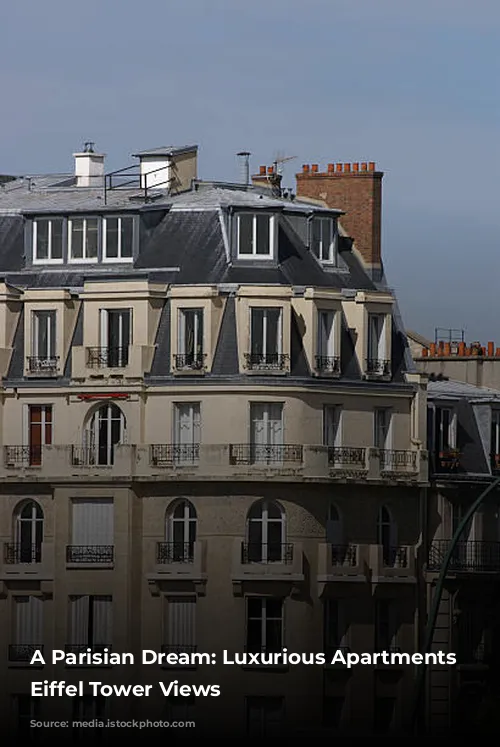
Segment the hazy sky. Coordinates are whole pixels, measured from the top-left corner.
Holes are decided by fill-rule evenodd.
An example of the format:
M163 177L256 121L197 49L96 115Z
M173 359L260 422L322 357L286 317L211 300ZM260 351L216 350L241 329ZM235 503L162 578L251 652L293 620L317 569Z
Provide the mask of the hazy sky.
M278 150L297 158L284 169L286 186L303 163L373 160L384 173L383 246L388 279L397 292L406 325L432 337L436 326L465 328L467 339L495 340L500 344L498 276L500 151L499 143L500 5L499 0L250 0L144 0L138 4L115 0L18 0L3 5L0 29L0 173L34 173L73 170L72 153L90 139L106 154L109 169L129 165L133 151L160 145L198 143L200 178L238 179L237 150L250 150L252 168L271 163Z

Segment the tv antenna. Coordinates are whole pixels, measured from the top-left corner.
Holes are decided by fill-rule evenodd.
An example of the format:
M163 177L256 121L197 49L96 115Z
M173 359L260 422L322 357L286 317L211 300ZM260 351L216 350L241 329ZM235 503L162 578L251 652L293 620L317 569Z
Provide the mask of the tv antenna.
M294 156L285 156L282 152L278 152L273 163L276 173L281 176L283 173L283 164L289 161L294 160L298 157Z

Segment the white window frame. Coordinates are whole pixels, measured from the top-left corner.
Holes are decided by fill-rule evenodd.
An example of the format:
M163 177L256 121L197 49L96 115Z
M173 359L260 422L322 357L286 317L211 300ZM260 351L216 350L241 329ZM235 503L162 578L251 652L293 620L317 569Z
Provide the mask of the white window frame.
M236 214L236 227L237 255L238 259L261 259L266 260L273 259L275 254L276 221L276 216L272 214L263 212L254 213L248 211ZM252 228L252 253L240 253L240 215L253 215ZM269 218L269 251L267 254L257 253L257 215L263 215Z
M134 258L135 222L134 216L120 215L108 215L102 218L102 262L109 263L116 263L133 262ZM107 220L118 220L118 257L107 257ZM132 253L130 257L123 257L121 253L122 249L121 244L121 227L123 219L132 221Z
M41 314L48 315L44 318L54 318L53 324L50 322L47 329L48 349L53 348L53 354L51 355L44 356L46 359L57 358L57 311L54 309L37 309L31 311L31 355L38 358L41 357L39 353L39 342L40 322ZM52 341L52 331L54 338Z
M341 405L331 404L323 405L323 445L333 447L341 447L343 440L342 428L343 422L343 409ZM334 436L333 443L330 443L329 431L331 430L334 432Z
M377 337L377 360L381 361L389 359L388 355L387 336L387 319L388 315L384 313L368 312L368 319L367 350L367 359L372 359L372 354L373 324L374 318L381 320L381 326L380 333Z
M42 265L47 264L62 264L64 261L64 218L55 216L45 218L37 218L33 220L33 226L32 239L33 243L32 248L32 258L33 264L38 264ZM45 259L37 257L37 243L38 223L40 222L44 222L48 223L48 252L49 256ZM59 258L52 258L52 224L54 220L62 221L62 245L61 250L62 256Z
M392 409L388 407L376 407L373 412L373 420L374 426L373 437L374 447L383 450L391 450L393 441L393 416ZM379 444L379 436L381 432L379 428L379 419L383 412L386 419L386 433L383 445Z
M262 316L262 326L261 330L262 334L262 349L265 350L267 346L268 311L274 311L277 309L279 312L276 347L278 349L275 351L278 355L282 355L283 347L283 307L263 306L252 306L250 309L250 331L249 348L251 352L253 348L253 339L252 335L253 321L253 314L260 311L264 312ZM268 353L263 353L264 363Z
M194 326L194 353L195 357L198 346L201 350L201 356L204 352L204 307L184 307L179 309L178 326L178 353L182 355L187 355L186 344L186 314L193 313L195 321Z
M102 228L102 222L97 216L87 215L83 216L74 216L68 219L67 227L68 225L68 263L75 264L97 264L99 261L99 246ZM76 220L83 220L83 238L82 247L84 254L86 249L87 227L87 221L97 221L97 253L95 257L90 257L74 258L72 255L72 239L73 221Z
M457 439L457 416L456 409L451 406L443 406L437 405L435 415L437 421L437 410L439 410L441 414L439 422L439 430L436 434L437 438L436 450L440 453L449 450L456 449ZM448 436L448 444L445 448L443 438L444 434L442 414L445 411L449 413Z
M246 645L248 645L248 624L250 620L260 620L261 630L260 640L261 651L263 652L267 650L267 619L280 620L281 626L281 647L283 647L285 642L285 604L284 600L281 600L281 614L280 618L267 616L267 602L270 600L275 602L275 598L271 597L257 597L261 603L260 618L250 617L249 612L249 607L248 603L250 598L254 601L255 597L246 597L246 626L245 637Z
M318 215L312 218L310 228L310 245L313 254L321 264L328 264L333 266L337 266L337 234L335 221L332 217ZM315 252L314 239L314 222L320 223L320 236L318 248L318 253ZM325 249L324 226L328 222L328 235L326 239L326 252Z

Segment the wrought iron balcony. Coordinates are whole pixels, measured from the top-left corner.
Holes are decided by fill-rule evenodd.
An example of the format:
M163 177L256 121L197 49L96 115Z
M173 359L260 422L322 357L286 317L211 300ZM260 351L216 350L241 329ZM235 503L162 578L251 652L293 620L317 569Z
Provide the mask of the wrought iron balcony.
M8 648L8 658L10 662L19 663L30 663L34 655L38 651L43 652L44 646L41 644L32 644L24 643L22 644L10 644Z
M396 450L380 449L378 450L380 461L380 469L383 471L416 471L417 467L417 455L416 451L406 450Z
M331 545L331 562L333 566L341 566L356 567L358 559L357 557L358 553L358 549L357 545Z
M175 354L174 357L175 369L178 371L186 371L190 370L195 371L199 371L204 369L206 354L202 353L195 352L191 353Z
M293 543L260 543L242 543L242 555L241 560L242 564L257 563L278 563L290 566L293 562Z
M163 644L161 647L161 653L168 654L174 654L178 655L183 654L193 654L197 652L197 646L190 644Z
M500 573L500 542L471 540L469 541L459 541L454 549L449 566L449 572ZM451 540L434 540L430 546L427 566L429 571L439 571L443 565L445 557L451 544Z
M65 653L69 654L73 654L77 655L81 653L86 653L88 652L92 654L99 653L104 653L106 648L110 653L112 649L112 644L108 643L104 644L82 643L84 644L65 644Z
M195 542L158 542L156 549L156 563L159 564L186 563L194 563L194 554Z
M270 371L282 371L286 370L289 358L288 354L284 354L272 352L272 353L245 353L246 368L247 370Z
M127 366L129 362L129 346L118 347L110 346L108 347L87 347L87 366L90 368L122 368Z
M366 463L366 449L357 447L343 446L338 447L332 446L328 446L328 462L330 466L340 467L345 466L352 466L365 467Z
M391 360L387 360L375 358L368 358L366 361L366 374L373 376L387 377L391 375Z
M258 464L279 465L285 463L302 464L303 458L303 449L302 445L289 445L281 444L277 445L255 444L230 444L230 465L251 464Z
M15 467L38 466L42 466L42 445L33 446L17 445L15 446L4 446L4 463L6 467Z
M450 448L445 450L435 453L431 459L432 471L436 473L443 474L452 473L450 474L459 473L461 466L461 453L459 449L454 448Z
M199 458L200 444L153 444L150 448L150 464L153 466L167 466L175 464L180 465L189 465L198 464Z
M28 564L41 563L42 559L42 543L31 544L19 543L4 543L4 563L9 565L16 564Z
M58 373L59 365L59 356L27 356L27 369L30 374L35 374L41 376L53 376Z
M319 356L319 355L315 357L316 365L316 371L322 374L327 375L340 374L340 357L332 356Z
M390 568L399 568L404 569L409 567L409 555L407 546L392 546L382 545L382 560L385 567Z
M66 548L66 563L73 563L98 564L108 564L113 563L114 557L114 545L68 545Z

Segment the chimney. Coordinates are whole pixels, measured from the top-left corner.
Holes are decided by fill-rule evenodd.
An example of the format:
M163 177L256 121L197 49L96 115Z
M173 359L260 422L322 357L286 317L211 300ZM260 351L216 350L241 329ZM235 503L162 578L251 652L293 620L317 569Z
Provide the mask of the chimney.
M177 193L190 190L193 180L197 179L197 145L179 147L175 146L162 146L132 154L134 158L139 158L140 184L143 189L156 189L173 193Z
M329 164L326 172L311 171L304 171L296 175L297 185L297 197L305 199L310 198L324 202L328 207L342 210L345 214L340 219L342 227L352 239L365 264L369 268L379 269L381 265L381 230L382 184L383 172L377 171L373 162L344 163Z
M255 187L263 188L271 192L272 196L279 197L281 196L281 183L282 177L278 172L275 165L271 166L260 166L259 173L251 176L252 185Z
M241 182L246 185L250 185L250 173L249 160L251 153L247 151L242 151L236 154L240 160L241 176Z
M99 188L103 186L104 182L104 163L105 155L96 153L94 149L94 143L86 141L83 151L78 153L73 154L75 159L75 178L77 187L90 187Z

